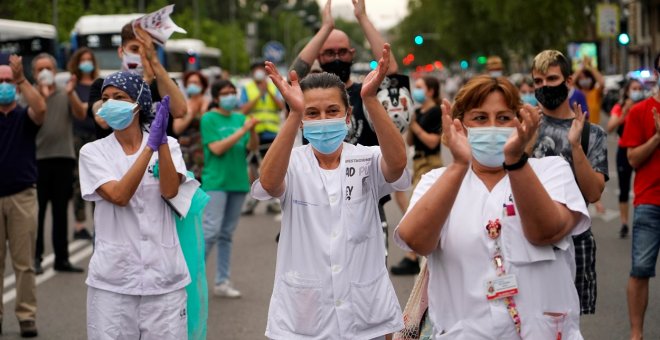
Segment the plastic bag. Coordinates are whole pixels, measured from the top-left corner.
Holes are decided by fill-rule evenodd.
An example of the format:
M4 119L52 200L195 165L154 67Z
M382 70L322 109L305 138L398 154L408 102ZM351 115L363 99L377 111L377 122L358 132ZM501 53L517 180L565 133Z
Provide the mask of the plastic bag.
M208 290L205 266L204 245L205 247L202 224L204 208L211 198L202 189L198 188L193 196L191 206L185 218L179 218L173 213L176 223L176 227L180 244L192 281L186 288L187 295L188 327L188 340L199 340L206 339L208 312Z
M403 312L404 322L404 329L394 334L394 340L425 340L432 339L433 335L433 329L428 316L428 284L429 276L426 259L422 259L422 262L419 275L416 279L415 283Z
M188 171L187 176L189 181L193 181L197 188L192 197L189 208L183 213L184 217L179 217L181 214L169 200L164 199L172 209L172 214L175 221L179 241L192 282L186 286L187 300L187 316L188 340L205 340L207 333L208 307L208 288L205 267L205 245L202 222L203 222L204 209L210 200L210 196L201 189L192 172ZM152 170L154 177L159 178L159 164L157 160ZM189 193L180 192L183 196L190 197Z

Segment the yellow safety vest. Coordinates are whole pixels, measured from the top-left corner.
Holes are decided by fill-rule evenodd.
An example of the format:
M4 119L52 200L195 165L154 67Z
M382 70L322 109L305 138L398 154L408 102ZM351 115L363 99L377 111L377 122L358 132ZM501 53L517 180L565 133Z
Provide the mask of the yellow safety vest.
M255 130L258 134L260 133L267 132L278 133L280 128L280 110L276 102L272 99L270 95L266 95L260 99L259 99L249 114L256 118L260 122L256 125ZM253 80L244 86L245 88L248 101L251 101L260 96L260 91L257 85ZM269 82L268 85L268 91L273 94L277 94L277 89L275 85Z

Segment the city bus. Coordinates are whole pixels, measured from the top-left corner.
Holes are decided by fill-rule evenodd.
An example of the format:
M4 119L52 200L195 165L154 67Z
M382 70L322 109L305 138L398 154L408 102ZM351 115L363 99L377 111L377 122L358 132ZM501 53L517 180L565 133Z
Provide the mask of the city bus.
M202 41L198 39L177 39L173 40L168 40L165 45L165 66L170 73L182 73L188 71L197 71L219 66L221 51L217 48L209 47Z
M28 79L32 79L32 70L31 63L34 57L41 53L45 52L57 57L60 69L62 66L61 58L58 58L58 47L56 33L56 29L54 25L12 20L0 19L0 52L8 54L16 54L22 56L23 65L25 74Z

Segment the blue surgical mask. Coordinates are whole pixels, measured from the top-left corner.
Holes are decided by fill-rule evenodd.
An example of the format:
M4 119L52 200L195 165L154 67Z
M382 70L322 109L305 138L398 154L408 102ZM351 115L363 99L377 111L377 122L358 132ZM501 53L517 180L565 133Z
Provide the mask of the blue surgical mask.
M201 93L202 92L202 88L199 86L195 84L189 84L186 88L186 93L190 96L196 95Z
M473 157L481 164L488 167L501 167L504 162L504 146L509 137L515 129L514 127L494 127L483 127L467 128L468 132L468 141L471 147Z
M229 111L235 109L238 103L238 98L236 94L230 94L228 95L220 96L219 104L221 108L227 111Z
M84 73L91 73L94 69L95 68L93 62L91 61L83 61L79 63L79 70Z
M112 129L117 131L126 129L131 123L136 113L135 108L136 110L138 104L120 100L110 99L104 103L97 113Z
M633 102L637 102L642 100L645 99L645 95L643 91L639 90L631 90L630 94L630 98Z
M1 83L0 84L0 105L6 105L10 104L16 100L16 85L11 83L3 82Z
M348 131L346 121L346 117L340 117L342 118L314 120L303 120L303 135L310 143L314 149L324 154L330 154L336 151L342 143Z
M528 104L532 106L537 106L538 104L538 102L534 93L527 93L521 95L521 100L522 98L523 103Z
M423 103L426 99L426 91L420 88L414 88L412 91L412 96L413 100L417 103Z

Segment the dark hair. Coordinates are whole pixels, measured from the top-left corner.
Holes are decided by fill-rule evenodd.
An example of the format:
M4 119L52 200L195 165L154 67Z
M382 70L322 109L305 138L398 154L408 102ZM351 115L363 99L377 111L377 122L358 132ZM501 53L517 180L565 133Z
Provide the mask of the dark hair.
M137 39L132 26L132 21L123 26L120 33L121 37L121 45L123 46L130 41L133 40Z
M516 81L514 85L519 89L524 84L528 85L530 87L534 88L534 83L533 79L529 76L523 76L516 80Z
M250 71L254 71L254 69L259 68L265 68L265 61L261 60L257 60L257 61L252 62L250 66Z
M658 69L658 63L660 63L660 53L655 57L654 62L653 68L656 69Z
M626 82L622 89L622 93L620 103L622 106L629 97L628 93L632 84L636 82L643 86L643 84L640 80L633 78L632 78L627 81Z
M211 87L211 95L213 99L213 101L216 101L218 97L221 90L226 87L230 87L236 90L236 88L234 84L230 81L225 79L221 79L213 83Z
M427 88L433 90L433 95L431 98L435 103L438 106L442 105L441 104L440 93L440 84L439 80L435 77L431 76L425 76L422 78Z
M189 71L183 74L183 83L186 88L188 85L189 78L194 75L197 75L200 80L202 89L202 93L206 92L206 91L208 87L208 81L207 77L202 74L201 72L197 71Z
M72 55L67 65L67 68L70 73L74 75L79 79L82 77L82 72L79 68L79 64L81 59L84 55L89 53L91 55L94 68L91 75L92 79L98 78L98 73L97 62L95 56L93 52L90 48L86 47L81 47Z
M330 89L334 88L338 89L341 97L342 101L346 108L350 106L349 102L349 98L346 90L345 85L337 75L330 73L326 72L322 72L308 75L300 81L300 85L302 92L312 89Z
M454 104L451 113L453 118L457 118L462 121L465 113L473 109L481 106L489 95L494 92L500 92L504 98L506 106L510 108L517 115L522 105L518 89L510 82L506 78L502 77L495 78L488 75L481 75L471 79L462 87L461 87L456 95Z

